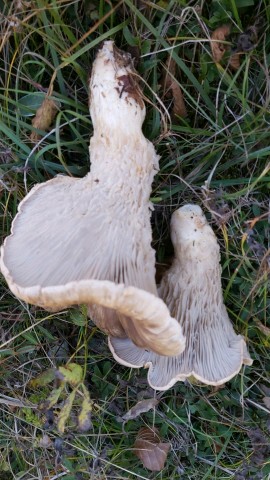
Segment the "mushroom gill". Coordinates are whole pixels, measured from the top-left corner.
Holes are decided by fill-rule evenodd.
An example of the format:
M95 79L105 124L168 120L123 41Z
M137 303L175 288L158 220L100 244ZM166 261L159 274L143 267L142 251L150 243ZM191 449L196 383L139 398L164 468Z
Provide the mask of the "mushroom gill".
M246 345L242 336L235 333L224 304L222 296L220 254L218 242L200 207L195 205L185 205L174 212L171 222L171 236L175 252L175 256L172 266L165 274L160 285L159 294L169 308L171 315L177 319L182 328L186 341L186 348L182 354L175 356L164 356L135 346L130 339L110 338L109 343L110 348L116 360L122 364L133 367L144 367L149 368L148 377L149 384L155 389L166 390L177 382L193 377L203 383L211 385L219 385L229 380L238 373L243 364L251 365L252 361L248 353Z
M86 303L91 317L100 328L111 335L131 338L136 345L169 355L180 353L185 347L180 325L171 317L165 304L158 298L155 280L155 255L151 245L152 239L150 221L151 204L149 200L153 178L158 168L158 158L153 146L142 134L142 125L145 115L145 108L130 55L117 49L112 41L106 41L98 52L92 70L89 87L90 91L90 109L94 130L90 143L91 172L82 179L59 176L42 184L36 185L19 205L18 212L12 224L11 235L7 237L1 250L1 269L13 293L21 299L47 309L57 311L74 304Z

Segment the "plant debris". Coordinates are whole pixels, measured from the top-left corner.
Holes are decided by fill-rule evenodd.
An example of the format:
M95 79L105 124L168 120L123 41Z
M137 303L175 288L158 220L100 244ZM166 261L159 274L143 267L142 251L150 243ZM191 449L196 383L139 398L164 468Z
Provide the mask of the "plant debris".
M81 432L85 432L92 428L91 416L93 403L90 397L90 394L83 382L84 373L82 368L79 364L70 362L64 366L59 366L58 370L54 369L49 369L43 372L28 383L32 388L43 387L55 380L55 386L44 401L39 404L39 410L45 415L46 421L44 428L49 428L53 427L55 418L54 408L60 409L56 419L57 426L59 433L64 434L67 422L71 414L72 408L76 398L80 409L77 418L78 428ZM71 392L66 395L66 392L71 389ZM65 398L63 404L59 401Z
M232 69L237 70L240 66L240 54L247 53L251 51L256 47L258 40L258 29L256 25L252 25L246 29L243 33L239 34L236 40L236 46L232 50L232 54L229 59L229 65Z
M169 97L172 96L173 100L172 115L178 117L187 117L187 112L186 108L183 94L178 82L175 80L176 70L176 64L173 58L168 57L166 64L166 70L164 74L162 85L165 97Z
M46 434L42 434L44 435L40 438L39 442L39 446L42 448L46 449L52 447L52 441L48 435Z
M92 427L91 417L92 409L92 403L89 392L85 386L84 384L81 385L83 392L83 398L81 406L81 410L78 416L78 425L79 429L81 432L85 432L91 429Z
M211 36L211 44L210 42L211 48L213 61L216 63L220 63L225 53L228 49L228 48L227 44L222 43L226 41L226 37L230 34L230 26L228 25L223 25L214 30Z
M137 457L142 461L144 467L152 471L160 471L164 468L165 464L170 448L170 443L162 443L160 439L159 433L157 428L142 427L139 431L134 444L134 452Z
M140 415L147 412L155 407L159 402L159 400L154 398L149 398L151 399L142 400L140 401L125 414L122 418L125 422L135 419Z
M230 56L229 61L229 66L234 70L238 70L240 67L240 54L241 53L237 52Z
M45 98L41 105L36 112L36 114L32 121L32 125L35 129L40 130L48 131L48 130L52 123L58 111L58 107L56 103L52 100L48 98ZM30 136L31 142L35 143L41 138L40 133L33 131Z
M237 52L249 52L253 50L256 46L258 41L258 31L256 26L254 25L253 25L249 27L242 33L237 37L237 42L235 50Z

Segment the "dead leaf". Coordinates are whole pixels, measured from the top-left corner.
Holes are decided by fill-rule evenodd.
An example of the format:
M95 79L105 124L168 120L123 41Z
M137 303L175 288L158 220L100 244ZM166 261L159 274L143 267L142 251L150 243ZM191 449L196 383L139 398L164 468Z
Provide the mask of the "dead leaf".
M270 397L265 397L262 399L266 407L270 410Z
M232 69L237 70L240 68L240 54L241 53L237 52L230 56L229 61L229 65Z
M253 50L256 46L258 41L258 30L256 26L257 25L253 25L249 27L244 31L244 32L238 35L236 49L239 52L249 52Z
M89 430L92 426L91 418L92 408L93 403L90 397L90 395L86 387L82 383L83 395L83 399L82 403L81 410L78 416L78 425L79 429L81 432L85 432Z
M32 125L35 129L47 131L48 130L56 115L58 110L58 107L56 103L48 98L45 98L41 105L36 112L36 114L32 121ZM39 133L33 131L30 136L31 141L35 143L41 138Z
M211 44L210 42L211 48L213 61L216 63L220 63L223 57L225 52L227 51L227 47L223 42L230 33L230 26L226 25L222 25L215 30L214 31L211 36Z
M131 420L137 418L141 413L145 413L154 408L159 402L160 401L154 398L150 398L152 399L148 399L137 402L137 404L128 411L122 418L125 421Z
M255 323L257 327L265 336L270 337L270 328L264 325L259 319L255 319Z
M17 0L16 0L14 5L15 11L22 11L26 9L30 9L33 8L32 2L31 1Z
M52 441L48 435L46 434L45 434L40 438L39 442L39 446L42 448L46 449L51 447L52 445Z
M166 65L167 69L164 76L162 84L163 89L165 97L172 96L173 98L173 107L172 112L174 116L187 117L187 112L182 91L178 83L175 79L176 73L176 64L174 60L170 57L167 58Z
M171 86L171 88L173 95L173 102L174 100L173 109L173 115L175 116L186 117L187 113L185 105L184 98L182 91L179 85L175 82L173 82Z
M27 405L27 404L16 398L13 398L0 393L0 404L4 404L8 406L11 411L16 410L18 406L19 407L26 407Z
M29 381L29 386L33 388L46 386L47 384L53 382L51 381L55 380L55 370L52 368L49 369L44 371L34 378Z
M65 430L67 421L70 415L73 403L75 399L76 391L77 390L73 390L69 395L66 400L64 404L64 405L59 413L57 424L57 426L59 433L63 434Z
M46 411L52 408L58 401L60 396L64 389L65 384L63 383L60 387L52 390L52 391L46 399L39 404L39 410L44 411Z
M232 51L228 63L230 68L234 70L238 70L240 66L240 57L243 53L252 51L256 47L258 40L258 27L255 25L251 25L253 26L248 27L244 32L239 34L236 40L236 46ZM225 41L230 32L230 26L224 25L215 30L212 34L211 39L211 45L212 55L214 62L219 64L222 59L224 54L228 49L226 45L219 42Z
M82 382L83 378L83 370L81 366L75 363L70 363L65 366L66 367L60 366L58 369L57 373L57 377L62 381L66 382L72 386L72 387L76 387L78 384Z
M152 471L161 471L164 467L170 447L170 443L161 443L159 435L157 428L142 427L139 431L136 439L134 445L135 450L134 451L135 455L142 461L144 467Z

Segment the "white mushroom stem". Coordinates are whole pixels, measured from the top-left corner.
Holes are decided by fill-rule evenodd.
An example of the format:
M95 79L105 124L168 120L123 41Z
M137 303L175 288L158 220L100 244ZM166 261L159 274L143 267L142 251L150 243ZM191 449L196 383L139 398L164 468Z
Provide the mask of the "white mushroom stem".
M183 351L184 343L180 325L170 315L168 309L158 297L155 281L155 254L151 247L150 204L149 200L153 178L158 168L158 157L152 144L143 136L141 128L145 115L145 109L130 56L118 50L111 41L107 41L101 48L93 65L90 83L90 109L94 130L90 143L91 171L83 180L60 176L34 187L21 203L12 225L12 233L5 241L1 251L1 269L11 289L19 298L47 309L59 310L76 303L85 303L89 305L89 314L101 329L110 334L122 337L130 337L138 346L149 348L161 354L172 355Z
M241 335L236 335L223 302L221 280L220 254L217 240L200 207L195 205L186 205L173 213L171 225L171 236L175 251L175 258L171 267L162 280L159 292L160 296L166 303L172 316L176 317L183 330L186 340L186 350L178 356L164 357L135 346L130 339L110 338L109 342L112 353L118 362L128 366L149 368L148 377L149 384L154 388L160 390L166 390L179 381L183 381L187 378L192 377L206 384L213 385L219 385L229 380L238 373L243 364L251 365L252 361L247 351L245 342Z

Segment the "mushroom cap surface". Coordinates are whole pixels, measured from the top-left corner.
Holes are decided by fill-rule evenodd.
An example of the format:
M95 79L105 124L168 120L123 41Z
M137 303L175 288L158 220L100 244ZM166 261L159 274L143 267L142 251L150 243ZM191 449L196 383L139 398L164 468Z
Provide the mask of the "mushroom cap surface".
M12 224L11 235L7 237L1 249L0 267L12 292L21 299L49 310L57 311L75 304L87 303L89 314L96 324L107 333L121 337L129 337L139 346L170 355L182 351L184 347L184 341L180 325L171 317L165 304L158 298L155 280L155 253L151 246L152 239L150 221L151 204L149 200L152 181L158 166L158 157L152 144L143 136L141 128L145 113L144 104L139 96L135 81L126 89L127 80L134 72L130 56L117 50L112 41L104 42L93 65L90 83L90 111L94 126L94 133L90 143L91 172L85 178L79 179L59 175L44 183L36 185L19 205L17 214Z
M171 313L178 321L186 338L186 347L182 354L176 356L166 357L133 345L131 340L110 337L109 346L115 358L119 363L132 367L144 367L149 368L148 381L152 388L159 390L165 390L171 387L178 381L183 381L190 377L194 377L200 382L211 385L220 385L229 380L238 373L243 364L251 365L252 361L248 353L245 341L242 336L235 333L224 304L222 296L220 257L218 242L200 207L196 205L186 205L173 213L171 224L172 239L175 251L175 258L171 267L164 275L159 291L160 296L167 305Z

